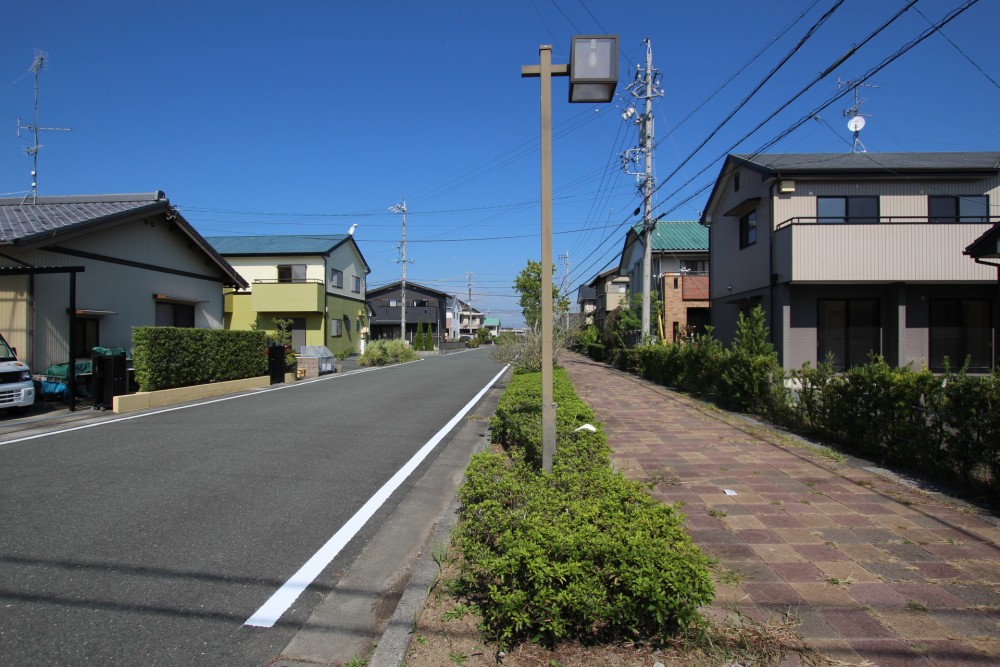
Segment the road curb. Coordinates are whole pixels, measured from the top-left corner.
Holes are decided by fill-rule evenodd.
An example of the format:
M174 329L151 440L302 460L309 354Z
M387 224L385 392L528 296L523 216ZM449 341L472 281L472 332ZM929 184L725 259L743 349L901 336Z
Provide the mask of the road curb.
M451 537L451 532L457 522L458 499L454 494L440 517L430 539L423 547L395 611L390 618L372 657L368 663L368 667L401 667L405 659L417 619L425 606L432 586L438 577L440 568L434 557L434 550L439 545L449 545ZM474 452L483 451L489 442L488 433Z

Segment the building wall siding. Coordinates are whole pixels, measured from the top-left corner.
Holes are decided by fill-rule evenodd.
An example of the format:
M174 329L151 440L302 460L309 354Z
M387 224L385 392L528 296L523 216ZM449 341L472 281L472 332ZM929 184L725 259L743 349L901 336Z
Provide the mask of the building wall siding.
M25 251L9 246L4 254L32 266L84 266L85 272L77 274L77 310L109 311L113 313L100 317L100 345L108 347L132 347L132 326L154 326L156 321L155 293L194 300L195 326L201 328L223 328L222 277L215 281L67 255L42 249ZM34 347L27 352L29 364L38 373L48 365L67 361L69 356L69 290L70 278L68 274L34 275L34 315L27 310L27 301L11 294L27 295L24 279L0 278L0 291L11 305L0 313L0 319L21 322L22 331L34 327ZM220 273L216 267L201 261L201 251L190 249L186 236L171 230L171 225L161 218L155 225L137 221L70 240L59 245L81 251L208 275ZM22 333L23 347L28 348L27 333Z

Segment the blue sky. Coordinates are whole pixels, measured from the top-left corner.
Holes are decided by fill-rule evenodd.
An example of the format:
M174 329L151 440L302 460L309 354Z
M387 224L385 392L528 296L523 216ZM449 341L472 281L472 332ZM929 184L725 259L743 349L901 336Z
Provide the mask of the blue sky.
M650 38L665 95L655 101L657 212L675 220L696 220L726 152L755 152L838 94L838 80L858 80L964 1L922 0L778 114L779 107L907 4L901 0L845 0L743 108L696 152L712 131L837 2L804 0L622 3L598 0L311 2L55 2L39 0L8 6L0 55L0 162L0 194L18 197L30 188L29 136L16 134L17 119L32 123L34 50L49 54L40 81L40 126L74 130L41 134L38 194L52 195L163 191L202 234L337 234L358 223L356 237L371 267L370 286L397 280L401 217L388 207L407 201L408 280L466 296L470 273L473 304L509 325L522 324L512 281L528 259L539 259L539 83L520 76L521 65L537 63L539 44L552 44L554 62L565 63L573 34L617 33L621 39L619 100L606 106L568 104L565 79L554 79L554 251L560 284L564 278L562 255L568 255L572 290L615 261L634 209L641 204L634 177L621 171L619 155L637 142L636 127L620 117L632 99L625 90L645 54L643 39ZM862 89L867 124L860 137L869 152L1000 150L1000 63L994 54L1000 2L981 0L923 42L870 78L879 87ZM769 148L769 152L837 152L851 150L844 112L854 101L848 93Z

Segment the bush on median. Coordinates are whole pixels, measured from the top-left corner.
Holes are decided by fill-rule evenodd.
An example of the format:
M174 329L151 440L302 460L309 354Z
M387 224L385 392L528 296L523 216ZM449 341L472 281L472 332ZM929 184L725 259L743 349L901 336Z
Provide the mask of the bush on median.
M650 497L643 485L628 479L610 467L610 451L601 425L595 424L596 431L574 431L583 424L595 422L593 412L577 397L563 370L556 369L554 392L557 408L557 445L553 474L540 473L540 373L515 374L493 417L494 441L506 446L510 457L496 451L475 455L459 493L461 506L458 537L464 557L456 591L478 605L487 635L504 646L522 640L538 641L550 646L565 638L589 641L661 639L696 620L698 607L711 602L714 594L707 558L683 530L683 517L674 506L666 506Z
M359 359L359 364L363 366L382 366L417 360L419 356L414 350L399 340L378 340L368 343L364 352Z

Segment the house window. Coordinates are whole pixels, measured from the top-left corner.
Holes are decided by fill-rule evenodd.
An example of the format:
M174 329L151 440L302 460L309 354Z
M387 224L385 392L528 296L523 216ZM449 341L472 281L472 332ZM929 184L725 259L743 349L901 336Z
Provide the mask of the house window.
M751 211L739 219L740 249L745 248L756 243L757 237L757 216L756 211Z
M388 302L389 307L399 307L400 305L400 301L396 299L389 299Z
M343 335L343 328L342 321L338 318L331 318L330 325L330 337L339 337Z
M993 333L991 324L992 318L990 301L985 299L932 299L929 305L929 364L932 370L942 372L947 365L958 370L969 357L969 370L981 372L990 370Z
M817 352L817 361L826 361L831 354L834 368L840 370L868 363L872 354L881 354L881 334L879 312L879 301L875 299L818 299L817 328L818 345Z
M179 327L192 328L195 326L194 321L194 305L168 302L161 301L157 301L155 314L156 320L156 326Z
M879 198L872 196L862 197L817 197L817 221L821 223L833 224L854 223L877 223L879 218Z
M988 222L988 196L947 196L935 195L928 197L928 212L929 222L938 223L977 222Z
M278 283L298 283L305 282L306 278L306 265L302 264L296 264L292 265L277 265Z
M412 302L413 307L427 307L429 302L425 299L416 299Z
M351 291L355 293L361 293L361 278L358 276L352 276L352 282Z
M735 171L733 180L734 186L734 192L738 192L740 189L740 171Z
M336 288L343 288L343 271L336 269L330 269L330 283L331 287Z

